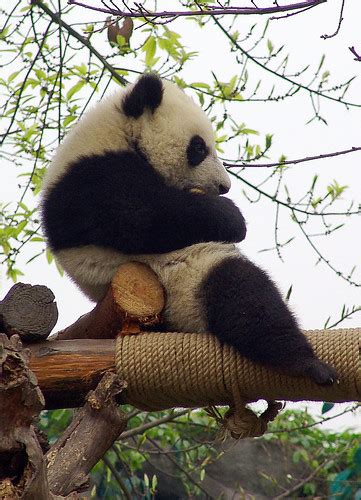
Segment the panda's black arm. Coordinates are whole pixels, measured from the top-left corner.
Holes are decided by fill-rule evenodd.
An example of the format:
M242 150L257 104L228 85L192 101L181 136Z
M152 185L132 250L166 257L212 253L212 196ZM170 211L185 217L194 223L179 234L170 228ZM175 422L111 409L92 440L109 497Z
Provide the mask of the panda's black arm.
M165 184L163 180L144 159L133 153L109 153L103 156L81 158L45 195L42 207L43 224L50 246L55 250L93 244L114 248L125 253L163 253L201 242L213 241L236 242L243 240L246 233L245 221L239 209L228 199L217 196L199 195L179 190Z

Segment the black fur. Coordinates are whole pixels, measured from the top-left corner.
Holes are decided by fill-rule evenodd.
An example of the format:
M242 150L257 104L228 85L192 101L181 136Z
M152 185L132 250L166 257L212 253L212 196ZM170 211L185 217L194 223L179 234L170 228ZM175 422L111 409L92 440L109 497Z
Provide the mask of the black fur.
M276 287L267 274L245 258L232 257L224 260L218 265L213 268L199 289L199 296L205 308L209 331L217 336L221 342L227 343L233 346L244 356L256 362L271 366L288 374L307 376L311 377L316 383L324 385L332 384L337 378L336 371L318 359L314 353L310 344L300 330L295 319L287 307Z
M188 162L190 166L194 167L200 164L206 158L209 153L209 149L206 144L203 138L198 135L194 135L191 139L187 148L187 156Z
M161 103L163 95L163 87L161 79L154 73L145 74L138 79L133 88L125 96L122 103L123 110L126 116L135 118L139 118L143 113L145 108L149 108L153 112Z
M194 194L166 185L161 177L142 156L131 152L108 153L103 156L83 157L69 169L45 197L42 209L43 224L51 249L58 250L92 244L115 249L124 253L138 254L143 253L163 253L182 248L196 243L209 241L238 242L244 239L246 232L245 222L241 213L231 200L216 196Z

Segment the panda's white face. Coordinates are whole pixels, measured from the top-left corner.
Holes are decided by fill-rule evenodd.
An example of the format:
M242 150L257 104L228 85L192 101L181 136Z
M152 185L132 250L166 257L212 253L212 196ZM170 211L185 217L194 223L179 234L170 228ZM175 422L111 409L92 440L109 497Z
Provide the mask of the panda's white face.
M174 84L163 80L163 97L160 105L153 112L146 108L141 116L132 122L132 135L138 146L152 165L168 183L181 189L201 188L205 192L212 194L223 194L229 190L231 184L229 176L217 156L213 130L209 120L201 108L188 96Z
M115 152L133 149L143 153L153 167L169 184L182 189L198 188L210 194L223 194L230 189L230 178L216 154L213 129L209 120L201 108L188 96L173 83L160 79L154 75L147 75L140 78L133 86L115 93L100 102L82 118L67 136L62 144L58 149L44 180L43 187L45 191L55 184L71 165L83 156L101 155L107 152ZM155 91L146 89L151 94L146 97L139 92L139 83L143 82L147 85L156 82ZM124 103L130 94L133 98L131 111L135 116L125 112ZM152 105L148 103L157 92L161 88L156 104ZM138 110L138 105L142 98L146 100Z

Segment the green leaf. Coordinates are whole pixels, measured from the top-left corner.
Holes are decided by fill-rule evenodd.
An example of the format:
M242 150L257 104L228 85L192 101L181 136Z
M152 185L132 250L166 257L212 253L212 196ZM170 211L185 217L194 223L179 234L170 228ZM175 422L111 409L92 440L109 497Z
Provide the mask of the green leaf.
M154 58L156 51L157 46L156 44L156 40L154 36L150 35L143 46L141 50L145 52L145 62L146 66L151 67L154 65Z
M20 72L21 71L16 71L12 73L11 73L9 77L8 78L8 83L11 83L17 76Z
M151 487L154 492L156 488L158 483L157 478L156 474L155 476L154 474L152 477L152 485Z
M273 52L274 48L274 47L270 39L268 39L267 42L267 47L270 54Z
M202 82L194 82L190 84L190 86L198 88L203 88L207 90L211 89L209 88L211 87L207 84Z
M18 276L23 276L24 274L23 272L18 269L11 267L10 267L7 272L7 276L15 282L17 281Z
M79 80L73 87L69 88L71 89L67 92L66 97L69 101L73 96L73 95L81 90L85 84L85 81L83 80Z
M335 405L334 403L326 402L324 402L322 408L321 413L324 414L331 410Z
M36 75L39 80L46 79L46 74L43 70L37 69L36 68L35 73Z
M46 254L46 258L49 265L54 259L54 257L50 249L48 248L47 247L45 254Z
M63 121L63 126L65 127L69 125L69 124L75 120L76 120L77 117L73 115L68 115L70 116L65 117Z

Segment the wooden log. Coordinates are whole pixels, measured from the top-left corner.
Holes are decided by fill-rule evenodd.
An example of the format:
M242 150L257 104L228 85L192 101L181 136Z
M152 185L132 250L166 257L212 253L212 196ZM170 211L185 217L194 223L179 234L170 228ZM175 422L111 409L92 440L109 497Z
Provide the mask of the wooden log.
M114 340L107 339L99 340L75 339L77 340L63 340L47 341L29 345L31 352L30 367L37 377L46 402L46 409L69 408L82 406L85 397L89 390L94 389L106 371L115 372L114 359Z
M50 500L51 496L48 486L45 463L42 450L37 438L33 424L43 407L44 399L37 385L36 379L28 368L29 351L23 349L19 337L14 335L9 340L5 334L0 334L0 498L25 498L31 500Z
M33 286L28 284L16 283L10 290L2 301L0 301L0 332L6 333L8 337L17 333L23 341L32 341L45 339L50 334L56 323L58 316L58 312L56 302L54 302L54 296L50 289L41 285L37 285Z
M89 339L114 338L120 329L125 333L138 333L142 326L159 324L161 312L164 308L165 300L164 291L155 273L147 266L138 262L131 262L120 266L104 299L90 312L79 318L76 322L57 334L57 339L64 340L85 338Z
M65 496L75 492L85 491L89 487L88 480L88 474L126 427L128 417L117 407L116 396L120 394L125 386L114 373L106 373L95 389L87 395L85 404L75 415L72 421L59 439L51 448L47 454L47 465L49 486L52 494Z

